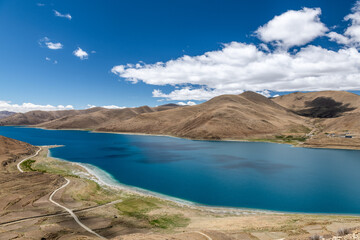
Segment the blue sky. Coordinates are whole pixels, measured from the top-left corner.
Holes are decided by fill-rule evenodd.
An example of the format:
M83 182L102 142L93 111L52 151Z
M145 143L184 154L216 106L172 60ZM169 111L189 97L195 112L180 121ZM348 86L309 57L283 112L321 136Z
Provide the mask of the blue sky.
M356 1L344 0L274 1L260 0L248 1L212 0L150 1L123 1L89 0L66 1L0 0L0 110L11 109L25 112L26 106L22 103L30 103L29 108L49 109L53 106L70 105L77 109L85 108L89 105L104 106L114 105L131 107L145 105L154 106L171 102L198 103L217 95L226 93L237 94L247 89L271 95L299 90L306 91L332 89L358 91L360 87L357 77L360 72L356 67L360 35L356 33L357 16ZM299 36L287 32L281 34L281 21L293 22L293 29L309 25L309 29L299 30ZM321 59L310 66L304 66L303 59ZM319 61L329 62L327 58L339 61L324 67ZM281 60L285 55L292 61L291 65L281 67L288 60ZM83 54L83 60L73 53L80 48ZM350 67L333 67L341 65L348 66L347 62L356 64ZM257 71L256 66L263 70L261 74L252 74ZM271 23L275 16L284 16ZM280 75L282 69L290 74ZM354 16L344 21L350 13ZM236 65L228 60L235 59ZM338 36L328 34L334 31ZM313 70L317 68L321 76ZM236 64L246 60L243 65ZM275 65L280 67L277 71Z

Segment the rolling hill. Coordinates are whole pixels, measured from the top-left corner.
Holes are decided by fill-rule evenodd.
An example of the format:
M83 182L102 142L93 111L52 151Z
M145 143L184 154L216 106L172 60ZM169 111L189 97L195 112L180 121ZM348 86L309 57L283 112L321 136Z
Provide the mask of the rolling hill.
M299 130L304 129L304 119L291 112L267 98L259 94L251 92L246 92L240 95L224 95L216 97L202 104L180 108L159 112L146 113L138 115L133 118L123 121L100 125L96 130L100 131L123 132L170 135L195 139L235 139L263 137L270 135L279 134L295 129Z
M32 125L39 124L45 122L51 121L55 119L67 116L73 116L95 112L104 109L102 108L96 107L98 108L93 108L82 110L72 110L50 111L32 111L24 113L17 113L5 118L1 119L0 120L0 126L7 126L28 125Z

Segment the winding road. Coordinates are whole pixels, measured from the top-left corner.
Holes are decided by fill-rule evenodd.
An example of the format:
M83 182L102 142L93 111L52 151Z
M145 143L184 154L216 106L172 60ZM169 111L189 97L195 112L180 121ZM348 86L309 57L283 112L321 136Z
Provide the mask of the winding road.
M206 238L208 239L206 240L213 240L211 237L204 233L199 231L193 231L193 233L197 233L205 237Z
M25 161L38 155L41 150L41 147L37 147L39 148L36 153L30 156L25 158L18 163L17 166L18 170L22 173L25 172L21 169L20 165Z
M67 211L80 226L88 232L102 239L106 239L92 230L82 223L80 221L77 216L76 216L72 210L64 206L53 200L54 195L60 190L64 188L68 185L69 185L70 181L69 179L65 178L66 182L65 184L58 188L50 195L49 200L51 202L59 207L60 207ZM17 164L17 166L18 170L22 173L24 173L24 172L21 168L21 164L25 161L38 155L41 150L41 148L40 146L36 153L24 159Z
M77 216L76 216L72 210L60 204L53 200L53 196L60 190L66 187L70 182L70 180L66 178L65 177L66 183L57 189L50 195L49 199L51 202L59 207L60 207L67 211L80 226L84 229L90 233L91 233L102 239L106 239L92 230L82 223L80 221Z
M65 177L66 183L52 192L48 200L52 203L68 212L73 218L79 226L80 226L88 232L96 236L101 239L107 239L92 230L81 222L76 215L73 210L70 209L60 204L54 200L53 199L53 198L57 192L66 187L70 184L70 180L66 178ZM56 213L54 214L49 214L38 216L30 217L22 219L20 219L0 224L1 225L11 224L14 223L29 220L36 218L39 218L47 216L54 216L63 215L63 213ZM40 146L39 148L35 154L25 158L18 163L17 166L18 170L22 173L24 173L24 172L21 168L21 164L25 161L38 155L42 148ZM101 205L87 208L78 210L74 210L77 212L84 211L96 208L118 203L122 201L123 200L117 200L115 201ZM204 237L208 240L213 240L211 237L204 233L199 231L193 231L193 233L196 233L201 235Z

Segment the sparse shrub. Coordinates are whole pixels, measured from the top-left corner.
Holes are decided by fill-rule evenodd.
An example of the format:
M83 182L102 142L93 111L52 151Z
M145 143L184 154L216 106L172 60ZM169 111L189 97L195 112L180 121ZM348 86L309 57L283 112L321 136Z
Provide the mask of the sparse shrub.
M35 160L30 159L28 160L27 160L21 163L20 165L22 170L25 171L37 171L32 168L32 164L35 163Z
M185 227L190 223L190 219L189 219L185 217L181 214L170 215L164 214L166 215L159 215L151 216L149 220L149 223L154 226L160 228L166 229L180 227Z
M346 228L340 228L339 230L338 228L337 234L338 236L342 236L347 235L351 233L350 229Z
M313 235L310 237L310 240L320 240L320 236L317 234Z

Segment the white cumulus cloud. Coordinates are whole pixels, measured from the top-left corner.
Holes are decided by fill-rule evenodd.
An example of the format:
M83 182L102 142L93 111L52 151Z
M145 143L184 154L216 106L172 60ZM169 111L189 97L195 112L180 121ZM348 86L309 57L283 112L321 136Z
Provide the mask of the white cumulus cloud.
M48 48L51 49L56 50L64 48L62 47L64 46L60 43L47 42L45 43Z
M89 56L87 52L83 50L79 47L73 51L73 53L75 56L80 58L81 60L88 59L88 55Z
M102 108L113 109L123 109L127 107L122 106L110 105L106 105L101 107L104 107Z
M295 55L288 52L265 52L254 45L235 42L226 45L220 50L210 52L194 57L186 56L163 63L144 64L139 68L122 65L113 67L112 72L134 83L141 81L147 84L181 86L169 93L165 93L155 88L152 96L174 100L206 100L221 94L239 94L245 90L258 91L270 90L277 91L311 91L332 89L337 90L351 90L360 89L360 54L356 48L346 48L335 51L312 45L302 48ZM187 84L206 86L201 88L183 87Z
M124 106L110 105L106 105L104 106L100 106L100 107L108 109L123 109L127 107ZM87 107L90 108L98 107L98 106L90 104L88 104Z
M330 41L332 41L336 42L340 44L344 44L345 45L350 44L350 39L347 37L341 34L334 32L330 32L326 35L330 38Z
M320 20L321 8L304 8L298 11L290 10L278 16L276 16L266 24L258 28L256 34L262 41L275 43L277 45L287 48L294 46L301 46L306 44L318 37L325 35L328 29Z
M50 49L55 50L62 49L63 47L63 45L59 42L57 43L51 42L49 38L47 37L43 37L45 38L40 39L38 43L39 43L40 46L49 48Z
M165 98L169 100L199 100L199 101L203 100L207 100L216 96L226 94L239 94L243 92L243 90L223 89L222 90L205 88L196 88L198 89L188 87L184 87L184 88L174 90L168 94L162 92L161 90L157 89L153 90L152 95L157 98Z
M177 102L178 105L185 106L191 106L196 105L196 103L192 101L187 101L189 102Z
M58 17L66 18L70 20L72 19L72 17L69 13L65 14L63 14L55 10L52 11L54 11L54 15Z
M351 10L352 13L344 17L344 20L350 22L350 25L346 28L344 33L340 34L335 32L330 32L328 35L331 41L335 41L339 44L356 47L359 48L360 46L360 1L357 1L354 6Z
M360 53L355 45L339 46L338 50L331 50L324 47L309 44L294 51L287 50L292 46L299 46L307 44L317 37L325 34L328 30L326 26L320 22L319 17L321 10L317 8L305 8L299 11L289 11L275 18L257 30L258 37L266 42L277 43L282 49L271 50L263 42L258 45L236 42L227 43L219 50L206 52L202 55L194 56L185 55L177 59L149 64L141 62L114 66L111 71L126 80L135 83L142 82L149 85L162 86L169 85L175 88L169 92L164 92L158 88L152 91L153 97L171 100L185 101L194 100L207 100L213 97L224 94L239 94L246 90L254 91L269 97L271 92L336 90L360 90ZM344 42L348 41L339 34L329 33L328 37ZM352 27L356 18L350 14L346 19L352 19ZM352 14L360 9L359 4L352 9ZM360 27L360 12L359 14L359 29Z
M54 106L52 105L40 105L31 103L13 104L9 101L1 101L0 99L0 111L4 111L21 112L21 113L31 111L38 110L47 111L66 110L70 110L75 108L71 105L65 105L67 106L61 105Z

